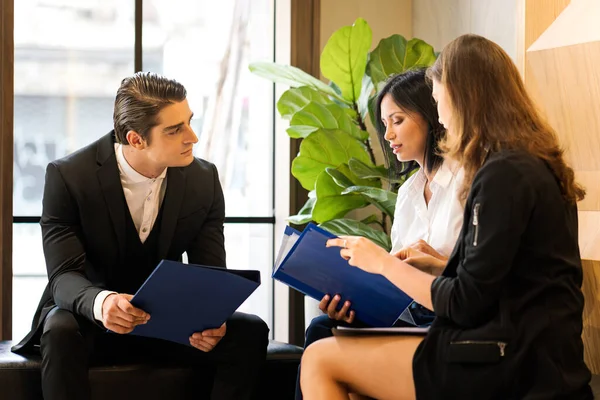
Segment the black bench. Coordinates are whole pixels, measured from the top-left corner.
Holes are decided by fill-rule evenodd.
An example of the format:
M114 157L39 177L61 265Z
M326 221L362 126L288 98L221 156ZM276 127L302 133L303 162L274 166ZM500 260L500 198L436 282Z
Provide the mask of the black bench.
M129 400L133 399L156 400L180 400L208 398L208 388L210 388L210 376L206 376L203 371L167 365L129 364L125 365L111 365L91 367L90 372L93 399ZM20 356L9 351L14 342L0 340L0 400L42 400L40 377L40 356ZM294 395L297 371L303 348L270 340L268 350L266 370L259 382L256 399L267 399L272 398L280 400L294 399ZM591 387L596 398L600 400L600 375L592 375Z
M207 399L211 376L200 370L171 365L127 364L117 365L93 366L90 370L93 399L129 400L133 399L156 400L167 400ZM40 368L40 357L35 355L22 356L11 352L10 347L15 343L10 341L0 341L0 398L8 400L42 400ZM275 341L270 341L268 348L267 363L265 371L258 384L256 400L272 398L280 400L294 399L296 376L303 348Z

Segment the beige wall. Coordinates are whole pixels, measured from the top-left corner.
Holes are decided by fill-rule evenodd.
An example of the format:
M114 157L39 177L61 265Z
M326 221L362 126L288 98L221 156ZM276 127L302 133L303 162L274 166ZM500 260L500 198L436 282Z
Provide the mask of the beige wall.
M414 36L424 40L433 46L436 51L441 51L445 45L455 38L463 34L472 33L481 35L499 44L517 62L517 31L520 12L520 0L418 0L413 3L412 12L413 32Z
M322 50L330 36L338 29L344 26L350 25L359 17L365 19L373 31L372 49L377 46L379 40L397 33L411 39L413 30L412 19L412 0L321 0L321 20L320 41Z

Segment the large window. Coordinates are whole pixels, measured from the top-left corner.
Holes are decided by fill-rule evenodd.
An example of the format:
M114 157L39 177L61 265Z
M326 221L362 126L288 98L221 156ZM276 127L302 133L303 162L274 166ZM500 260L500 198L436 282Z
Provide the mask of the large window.
M273 91L270 83L251 74L246 66L253 60L273 60L274 0L143 0L141 18L136 18L136 0L20 0L15 2L14 155L13 338L18 340L28 332L35 309L47 280L39 224L45 169L48 162L64 156L97 139L112 129L112 109L115 94L122 78L135 72L135 65L142 64L142 70L157 72L178 80L186 86L190 105L195 114L193 125L200 139L194 154L216 164L225 194L227 217L225 231L228 267L236 269L257 269L261 271L262 285L239 310L260 315L272 328L272 282L270 278L273 249ZM141 52L136 51L136 22L141 25ZM136 60L133 54L141 54L141 60Z

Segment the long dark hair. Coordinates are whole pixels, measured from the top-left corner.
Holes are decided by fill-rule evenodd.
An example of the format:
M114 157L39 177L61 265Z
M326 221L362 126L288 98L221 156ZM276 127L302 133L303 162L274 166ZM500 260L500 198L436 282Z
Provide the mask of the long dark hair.
M465 178L460 197L466 198L475 174L482 165L488 151L499 151L505 149L516 149L523 150L543 160L549 165L560 184L563 196L568 201L574 203L585 198L585 189L575 181L574 172L564 159L564 151L553 129L537 109L525 88L519 72L512 60L499 45L483 37L471 34L467 34L459 37L445 47L436 62L428 71L427 77L445 85L453 112L451 132L441 144L441 148L447 156L458 161L465 170Z
M428 128L424 156L423 166L428 173L435 171L443 162L439 149L439 143L446 133L443 127L439 122L437 108L432 96L432 89L426 78L426 69L420 68L411 70L392 76L378 94L375 103L374 125L377 131L379 140L389 168L397 175L403 175L419 167L417 161L402 163L398 161L384 137L386 129L381 119L381 104L385 95L390 94L397 106L409 115L417 113L425 120Z

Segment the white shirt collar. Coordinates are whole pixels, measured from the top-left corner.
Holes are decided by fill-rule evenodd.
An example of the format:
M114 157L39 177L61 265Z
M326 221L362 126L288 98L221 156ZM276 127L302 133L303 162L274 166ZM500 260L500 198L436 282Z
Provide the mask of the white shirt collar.
M146 182L152 179L144 176L139 173L133 169L127 161L124 156L123 151L123 145L115 142L115 150L117 162L120 172L124 179L125 183L134 184L139 183ZM160 180L166 178L167 168L165 168L161 174L155 180Z
M438 187L447 188L450 183L459 170L459 164L451 160L444 159L442 163L435 174L431 184ZM422 190L426 182L426 177L422 168L420 168L415 174L414 179L409 184L408 189L416 188L418 190Z
M445 159L440 166L433 179L432 183L440 187L447 188L453 178L459 170L459 164L451 160Z

